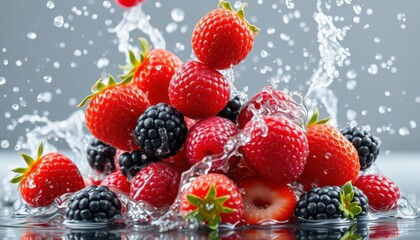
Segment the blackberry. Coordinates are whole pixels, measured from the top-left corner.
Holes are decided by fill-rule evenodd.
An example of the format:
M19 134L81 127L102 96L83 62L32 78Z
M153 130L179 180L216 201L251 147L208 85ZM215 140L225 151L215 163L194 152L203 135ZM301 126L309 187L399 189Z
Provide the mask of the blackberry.
M114 158L116 153L116 149L113 147L106 144L95 138L93 138L89 143L87 150L87 158L88 162L91 167L92 168L102 173L108 174L115 170Z
M294 212L295 216L308 220L338 219L343 219L349 217L349 214L345 214L340 208L340 204L350 212L350 218L352 213L356 217L362 216L366 216L369 210L368 200L365 194L354 186L349 182L341 188L337 186L327 186L320 188L315 188L301 195ZM361 212L356 212L351 209L347 208L350 204L356 203L361 208ZM354 194L353 199L347 199L351 202L346 202L346 199L352 194ZM343 194L343 199L339 196Z
M160 103L156 105L149 107L138 119L134 132L134 138L138 146L139 146L144 150L147 155L157 158L166 158L174 155L178 152L185 141L188 129L182 113L170 105L164 103Z
M343 129L342 128L341 132L353 145L357 149L360 163L362 170L369 168L375 161L379 154L379 140L377 137L373 136L367 131L359 127L347 127Z
M118 161L118 165L119 163L121 173L125 176L131 179L132 178L139 172L141 168L149 164L150 163L160 161L159 159L149 156L143 151L139 150L131 152L126 152L120 155Z
M68 207L66 213L66 217L70 220L86 221L97 222L109 220L114 218L121 214L121 205L120 201L114 192L105 186L97 186L93 185L80 190L73 194L68 203Z
M218 116L229 119L230 120L235 123L236 123L237 117L238 117L239 111L242 106L239 96L236 96L228 102L224 109L217 114L217 116Z

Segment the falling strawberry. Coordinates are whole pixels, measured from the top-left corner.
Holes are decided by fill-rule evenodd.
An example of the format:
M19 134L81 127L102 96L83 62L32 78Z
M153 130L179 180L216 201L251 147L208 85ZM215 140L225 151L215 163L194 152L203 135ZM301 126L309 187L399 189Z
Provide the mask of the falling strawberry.
M194 180L181 197L180 210L188 217L196 218L200 221L208 223L209 228L216 229L219 224L229 223L230 224L236 224L242 219L243 209L243 202L241 194L238 188L232 180L222 174L214 173L204 175L200 176Z
M150 51L150 47L146 39L141 38L139 39L141 48L138 60L135 55L131 50L129 51L130 59L130 63L125 66L121 66L122 69L127 71L128 73L121 77L124 79L129 78L133 78L132 84L141 89L147 96L152 106L162 102L169 103L168 92L169 83L176 70L182 63L180 59L170 51L162 49L157 49Z
M60 196L65 193L77 191L85 187L83 178L75 164L70 159L59 153L50 153L43 155L43 146L41 142L36 159L35 159L25 154L21 154L28 166L27 168L18 168L11 170L14 172L19 174L10 181L13 183L19 183L19 190L22 198L30 207L44 207L53 203L55 198Z
M228 1L220 1L219 8L212 11L199 20L193 31L192 40L192 48L198 59L210 67L217 69L227 69L234 65L236 65L246 58L253 46L254 40L254 35L258 33L259 29L255 26L249 24L249 23L245 18L244 8L245 4L242 5L239 10L235 12Z
M137 122L137 118L143 113L150 104L144 93L139 88L134 88L128 85L130 78L118 83L110 76L106 85L100 78L95 84L92 89L92 94L86 97L77 107L83 106L89 100L91 100L85 112L85 120L86 126L95 138L118 149L126 151L131 151L139 149L134 140L132 133L135 128Z

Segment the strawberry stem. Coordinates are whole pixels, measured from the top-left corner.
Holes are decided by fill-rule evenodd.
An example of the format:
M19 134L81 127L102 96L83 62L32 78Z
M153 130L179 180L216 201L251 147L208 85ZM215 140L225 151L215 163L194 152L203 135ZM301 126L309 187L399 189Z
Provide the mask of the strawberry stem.
M16 168L12 170L14 172L18 174L15 177L9 181L12 183L19 183L25 177L26 173L30 171L32 165L41 158L43 151L43 144L42 141L38 148L37 155L36 159L34 160L33 158L26 154L22 153L20 154L25 161L27 165L27 167L25 168Z
M257 26L253 25L252 25L246 20L245 16L245 12L244 10L247 4L245 3L243 3L239 9L235 12L231 5L229 1L221 0L219 0L219 8L220 6L223 8L231 11L235 13L239 18L243 20L256 36L260 30Z
M353 220L356 216L362 212L362 208L360 207L358 202L353 201L354 197L354 194L353 187L350 181L349 181L342 187L342 191L340 194L340 203L341 203L339 207L343 212L343 213L346 218L350 217Z
M126 80L127 78L131 80L133 77L134 73L138 68L144 61L149 53L149 52L151 48L148 42L145 38L139 38L140 51L139 52L139 58L137 59L134 53L130 50L129 51L129 55L130 63L127 64L123 66L119 66L120 69L127 72L128 73L118 76L118 77L122 79Z
M330 120L331 116L329 116L323 119L319 120L318 121L319 113L318 108L316 107L312 116L306 125L307 129L308 128L315 125L321 124L325 124Z

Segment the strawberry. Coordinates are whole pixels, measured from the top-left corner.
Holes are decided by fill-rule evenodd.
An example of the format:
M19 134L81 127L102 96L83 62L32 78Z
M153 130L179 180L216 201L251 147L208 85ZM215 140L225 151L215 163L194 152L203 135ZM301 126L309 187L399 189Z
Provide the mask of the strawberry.
M242 195L244 203L244 211L243 218L246 223L252 225L262 224L264 221L271 220L282 222L289 220L292 217L297 200L293 191L290 187L284 184L277 184L264 180L263 178L254 176L242 179L237 186L243 190Z
M13 183L19 183L19 190L22 198L30 207L44 207L53 203L55 198L60 196L65 193L74 192L85 187L84 180L77 167L69 158L59 153L50 153L43 155L43 144L41 143L38 149L36 160L25 154L21 154L28 166L27 168L18 168L11 170L14 172L19 174L10 181Z
M229 100L230 92L230 88L229 83L222 74L200 62L192 61L186 63L180 67L174 75L169 85L169 99L172 105L180 111L186 116L193 119L202 119L207 117L214 116L224 108Z
M238 133L239 131L235 124L228 119L220 117L209 117L211 118L204 119L196 123L188 132L185 144L186 150L186 155L191 166L200 161L205 157L208 156L222 153L229 138ZM238 160L239 160L237 156L233 156L228 160L231 167L235 166ZM211 171L217 171L221 167L221 163L214 163L212 167Z
M85 120L86 126L93 136L101 141L118 149L126 151L131 151L139 149L134 140L132 133L137 123L137 119L145 110L150 104L144 93L140 89L134 88L127 84L129 79L116 83L111 75L106 85L100 78L92 88L92 94L86 97L77 107L83 106L89 100L91 100L85 112Z
M156 162L148 165L140 170L138 174L133 178L130 190L130 195L134 200L139 201L145 201L158 208L168 205L172 204L178 192L178 188L180 180L181 173L174 165L167 163Z
M147 96L151 105L155 105L161 102L169 103L168 92L169 83L176 70L182 63L180 59L170 51L162 49L156 49L151 51L148 43L146 39L140 37L140 45L141 47L139 60L138 60L130 49L129 53L131 62L125 66L120 67L128 72L126 75L120 76L124 79L128 78L133 79L132 84L141 89Z
M341 186L350 180L352 183L356 180L360 170L360 165L357 152L354 146L341 134L337 128L327 124L329 118L318 121L319 110L315 109L314 114L307 125L307 135L309 147L309 154L307 158L307 162L304 170L299 180L306 188L310 188L314 184L319 187L328 186Z
M241 129L250 121L254 114L251 110L250 105L252 104L256 110L260 110L262 115L272 115L276 113L289 113L293 114L297 104L291 97L284 92L279 90L274 89L270 87L264 89L256 94L251 100L246 103L240 112L238 118L238 124ZM265 109L260 109L263 107Z
M116 171L105 177L100 184L102 186L106 186L110 187L111 186L117 188L124 193L128 195L129 195L130 191L130 183L124 175L122 175L122 173L118 171Z
M399 189L395 183L391 180L384 176L372 174L367 175L363 175L358 178L354 185L356 186L364 192L368 198L371 208L375 211L383 211L394 210L397 208L400 195Z
M242 197L238 188L234 182L223 174L213 173L208 174L197 177L186 190L181 197L180 204L180 209L187 217L191 217L207 223L211 229L216 229L219 224L229 223L230 224L236 224L242 219L243 209L243 202Z
M306 161L306 157L308 154L308 145L306 137L303 130L293 122L283 117L271 116L264 116L263 120L268 128L268 132L267 136L263 136L262 127L260 126L254 127L251 120L244 128L244 132L251 132L251 137L250 141L240 148L240 150L248 164L260 175L265 179L271 182L279 184L291 183L298 179L304 168Z
M192 47L195 54L200 61L213 68L218 69L226 69L241 62L241 61L247 57L253 46L254 40L254 34L257 34L259 30L256 26L250 25L245 18L244 8L246 4L243 4L239 10L235 12L228 1L220 1L219 8L212 11L199 20L193 31L192 40Z
M134 7L139 4L145 1L143 0L115 0L116 3L120 6L124 8L129 8Z

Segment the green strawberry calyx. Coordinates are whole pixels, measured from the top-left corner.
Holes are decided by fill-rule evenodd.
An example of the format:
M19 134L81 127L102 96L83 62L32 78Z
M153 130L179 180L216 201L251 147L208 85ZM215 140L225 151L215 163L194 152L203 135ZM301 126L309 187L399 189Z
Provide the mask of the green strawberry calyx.
M21 182L28 172L30 172L32 167L36 161L37 162L41 157L43 152L43 144L41 143L38 148L37 156L36 159L34 159L28 155L23 153L20 153L20 154L25 161L27 165L27 167L23 168L16 168L12 170L13 172L17 173L17 175L9 181L12 183L17 183Z
M308 128L315 125L321 124L325 124L330 120L331 116L329 116L323 119L319 120L318 119L319 115L319 111L317 107L316 107L312 116L306 125L307 129Z
M222 6L222 8L229 10L235 13L235 15L236 15L245 22L255 35L259 33L258 32L261 30L257 27L258 26L252 25L246 20L245 16L245 12L244 10L246 6L246 3L243 3L240 8L236 11L233 9L229 1L221 0L219 0L219 7Z
M358 202L354 201L354 192L353 187L351 183L351 181L349 181L342 187L342 191L341 191L339 199L340 199L340 204L339 209L344 212L343 213L345 218L349 218L353 220L356 216L362 212L362 208L360 207Z
M85 105L85 103L91 99L92 99L100 93L104 91L106 89L112 86L116 86L129 83L131 82L131 79L125 79L122 81L117 83L114 78L110 75L109 76L108 81L105 83L104 83L102 78L101 78L92 86L91 90L92 94L89 95L82 100L76 107L79 108Z
M211 185L205 197L201 198L193 194L188 194L187 197L189 203L197 208L185 216L188 218L194 218L198 220L203 222L207 222L210 229L215 230L217 229L218 225L222 221L220 215L223 213L227 214L234 213L236 210L222 205L231 197L229 195L217 197L217 193L215 185Z
M120 65L119 68L127 73L123 75L121 75L118 77L124 80L130 79L132 79L135 71L139 68L147 57L148 54L151 48L148 42L145 38L139 38L140 46L139 56L137 59L133 51L129 50L128 49L129 55L130 63L127 64L123 66Z

